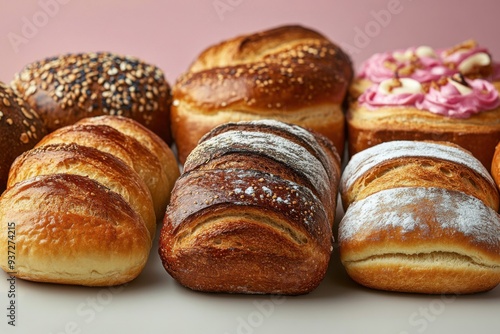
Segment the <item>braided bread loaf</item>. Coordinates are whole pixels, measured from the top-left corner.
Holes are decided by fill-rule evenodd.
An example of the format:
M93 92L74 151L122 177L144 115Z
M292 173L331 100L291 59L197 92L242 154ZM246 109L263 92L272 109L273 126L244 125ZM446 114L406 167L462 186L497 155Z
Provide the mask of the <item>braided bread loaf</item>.
M499 205L499 196L494 181L481 163L465 150L450 144L426 142L394 141L378 145L356 154L346 167L341 182L341 192L346 211L339 227L339 239L341 260L351 278L361 284L372 288L395 291L441 294L446 293L471 293L490 290L500 283L500 217L497 212Z
M278 28L234 38L210 47L203 51L185 74L181 76L173 89L174 100L171 112L172 131L179 151L179 160L183 162L202 136L216 126L228 122L246 121L260 119L275 119L309 128L326 136L334 143L341 157L344 145L344 115L341 107L353 74L350 58L341 49L319 33L300 26L284 26Z
M335 212L337 188L340 171L340 159L332 143L320 135L311 133L299 127L275 121L253 121L221 125L203 137L198 146L191 152L184 166L184 172L175 185L160 237L160 256L167 271L182 284L194 290L247 293L303 294L313 290L325 275L332 249L332 226Z
M175 158L169 148L155 134L131 119L113 116L102 116L92 119L84 119L80 123L61 128L43 138L36 147L17 158L10 171L7 189L0 199L0 231L6 236L8 223L15 226L16 246L16 277L36 281L97 286L121 284L130 281L138 275L146 263L156 230L156 212L163 215L176 176L179 172ZM7 253L8 240L0 237L0 248ZM6 263L1 262L2 270L11 271Z

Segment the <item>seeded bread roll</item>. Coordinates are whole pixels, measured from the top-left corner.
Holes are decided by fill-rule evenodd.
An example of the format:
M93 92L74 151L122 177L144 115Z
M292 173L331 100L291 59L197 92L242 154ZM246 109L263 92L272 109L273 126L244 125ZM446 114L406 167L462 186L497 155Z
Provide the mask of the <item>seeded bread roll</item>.
M165 209L166 200L169 196L170 190L172 186L166 176L162 171L162 167L158 157L133 137L128 136L117 130L107 125L79 124L75 124L58 129L42 139L38 144L37 147L53 144L75 143L83 146L87 146L95 148L101 151L109 153L122 160L137 173L147 186L152 196L156 215L158 217L163 217Z
M400 187L437 187L460 191L479 199L496 212L499 208L499 195L494 181L486 168L466 150L450 143L436 142L393 141L377 145L354 155L344 170L340 184L342 198L344 210L352 203L384 189Z
M194 290L213 292L287 294L293 295L308 293L318 286L325 275L332 249L332 226L335 212L340 160L332 143L323 137L312 134L300 128L275 121L254 121L221 125L207 134L189 156L184 167L184 172L176 183L161 232L159 253L166 270L183 285Z
M274 29L237 37L207 48L178 80L173 90L174 99L171 117L172 129L179 152L179 158L182 163L201 137L215 127L223 123L264 119L274 119L311 129L322 134L331 140L341 156L344 148L344 117L342 106L347 90L353 75L352 65L348 56L337 46L317 32L300 26L283 26Z
M33 281L94 286L106 286L122 284L128 282L137 276L145 266L151 246L150 234L141 218L122 197L90 178L78 175L64 174L56 174L35 177L18 183L6 190L0 199L0 250L8 255L10 235L15 239L15 264L9 264L5 256L0 263L1 268L7 272L13 272L16 277Z
M121 115L132 118L150 129L168 143L171 143L169 116L171 101L171 95L170 88L164 77L163 72L158 68L133 57L119 55L107 52L67 54L49 58L29 64L20 71L13 80L12 85L40 115L49 132L64 126L70 125L83 118L101 115Z
M341 260L351 278L361 284L371 288L394 291L437 294L450 293L472 293L490 290L500 283L500 217L497 213L499 197L493 181L485 168L469 152L450 144L400 141L380 144L355 155L346 166L341 182L341 193L347 210L339 226L339 243Z
M0 82L0 176L0 193L4 191L6 187L10 166L17 156L34 147L37 142L46 134L46 130L37 113L19 96L10 88L5 85L4 83Z

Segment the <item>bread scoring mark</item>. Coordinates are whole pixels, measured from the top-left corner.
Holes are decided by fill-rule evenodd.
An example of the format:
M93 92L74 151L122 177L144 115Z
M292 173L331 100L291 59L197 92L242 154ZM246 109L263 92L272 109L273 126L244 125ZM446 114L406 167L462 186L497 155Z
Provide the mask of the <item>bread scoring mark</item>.
M330 182L326 170L319 160L303 147L284 138L273 134L261 132L239 131L234 130L222 133L201 143L191 152L192 158L186 161L186 166L189 166L189 160L198 160L202 161L205 159L197 159L206 155L206 152L211 152L210 156L216 156L221 148L240 148L246 152L254 152L266 156L289 166L300 174L304 175L320 194L327 194Z
M33 94L40 88L48 93L55 102L59 103L62 109L77 107L90 113L98 109L109 115L122 115L126 113L141 113L147 125L152 119L151 114L161 108L157 102L158 98L166 98L170 93L162 71L153 65L147 64L134 57L118 55L106 52L97 53L88 53L70 54L50 58L27 65L16 77L14 81L22 95L26 98Z

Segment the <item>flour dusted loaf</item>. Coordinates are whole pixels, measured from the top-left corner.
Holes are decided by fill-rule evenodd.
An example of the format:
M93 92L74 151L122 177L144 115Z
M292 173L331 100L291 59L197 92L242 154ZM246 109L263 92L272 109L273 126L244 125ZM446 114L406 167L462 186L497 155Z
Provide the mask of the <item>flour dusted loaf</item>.
M341 193L347 209L339 227L339 240L341 260L349 276L357 282L371 288L394 291L437 294L448 293L472 293L490 290L500 283L500 217L496 211L498 207L498 193L491 177L481 163L465 150L452 145L423 142L394 141L375 146L355 155L346 167L341 182Z
M8 187L0 199L0 230L5 237L0 238L0 247L7 255L8 245L8 226L14 225L16 244L15 276L34 281L95 286L105 286L125 283L137 277L146 263L156 231L155 205L165 205L174 181L168 179L167 175L173 176L179 173L175 159L166 144L156 145L161 139L134 121L121 119L116 116L104 116L61 128L43 138L35 148L24 153L15 160L9 174ZM6 262L0 262L2 269L9 272L13 271ZM164 189L150 188L157 181ZM166 172L162 169L174 166L175 170ZM126 134L136 132L138 140Z
M5 190L10 166L17 156L30 149L46 134L46 130L39 116L23 99L4 83L0 82L0 194Z
M199 139L213 128L223 123L264 119L274 119L299 125L323 134L332 141L341 156L344 146L344 118L342 104L353 75L352 65L348 55L324 36L317 32L301 26L282 26L277 28L233 38L212 46L203 51L186 72L178 80L173 89L174 99L171 116L172 130L179 152L179 159L183 163L191 150L196 146Z
M219 126L206 135L188 157L184 166L184 172L176 183L161 232L159 252L165 269L184 286L201 291L239 293L303 294L311 291L318 285L325 275L332 249L332 229L335 212L340 160L333 144L319 134L313 134L297 126L269 120L233 123Z
M163 72L157 67L134 57L120 55L108 52L65 54L48 58L28 64L17 74L11 84L40 116L49 132L74 123L81 119L101 115L116 115L130 117L153 131L169 144L171 140L169 114L172 101L170 87L164 76Z

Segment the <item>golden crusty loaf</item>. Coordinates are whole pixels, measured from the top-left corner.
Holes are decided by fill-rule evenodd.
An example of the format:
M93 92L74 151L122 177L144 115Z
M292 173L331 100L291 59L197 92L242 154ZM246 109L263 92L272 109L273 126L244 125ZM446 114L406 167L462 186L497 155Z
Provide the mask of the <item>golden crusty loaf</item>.
M274 119L289 123L297 124L323 134L333 142L341 156L344 146L344 115L341 107L353 74L350 58L341 49L319 33L300 26L283 26L274 29L238 37L224 41L208 48L200 54L185 74L179 78L173 90L174 99L171 116L172 130L179 152L179 160L183 162L202 136L218 125L229 122L245 121L261 119Z
M41 146L25 153L16 159L10 170L8 185L10 187L19 182L40 175L63 174L72 174L88 177L122 196L143 219L153 239L156 232L156 219L151 194L143 181L134 170L119 159L112 155L93 148L72 143L70 144L57 144Z
M312 134L298 127L275 121L256 121L222 125L206 135L189 156L184 167L184 172L176 183L161 232L159 252L165 269L183 285L195 290L217 292L244 293L302 294L312 291L321 281L325 275L332 249L332 226L334 217L340 160L332 144L323 146L318 140L321 136ZM325 152L326 146L334 152Z
M146 263L156 229L155 203L162 217L173 181L166 176L178 173L176 161L166 144L153 144L162 140L133 120L110 120L104 115L96 120L84 120L87 124L76 124L61 128L43 138L35 148L24 153L15 160L10 171L7 190L0 199L0 208L7 222L14 222L16 240L21 240L22 251L16 254L16 271L10 270L8 261L0 264L5 271L13 271L17 277L35 281L87 285L111 285L127 283L138 275ZM0 238L0 248L8 248L9 238ZM174 166L176 171L165 172L160 166L165 167ZM7 237L9 226L6 222L2 227ZM138 133L139 141L125 133ZM116 128L121 128L122 132L102 123L114 124Z
M0 193L5 190L10 167L15 158L24 152L32 148L46 133L45 128L37 113L19 96L11 89L0 81Z
M159 218L163 217L165 209L170 199L170 193L176 180L179 176L180 172L177 160L174 154L168 145L158 136L141 124L132 120L132 119L120 116L99 116L80 120L77 124L83 124L106 125L111 127L130 137L132 137L138 141L153 153L159 160L161 169L162 179L167 181L165 185L163 200L158 206L163 212L157 212Z
M12 82L14 89L18 91L39 114L50 133L61 127L73 124L80 119L90 117L102 115L122 115L133 119L144 125L160 136L164 140L170 144L171 139L169 117L169 112L172 99L170 89L162 71L154 65L146 63L134 57L119 55L107 52L66 54L48 58L28 64L16 76Z
M5 259L0 262L2 269L8 272L14 272L16 277L34 281L95 286L105 286L121 284L130 281L140 273L146 263L151 246L150 234L141 218L122 197L95 181L83 176L67 174L55 174L35 177L18 183L6 190L0 199L0 250L7 255L9 249L7 240L9 225L15 232L15 263L11 267Z
M380 144L365 150L353 156L343 173L340 185L344 211L353 202L367 197L381 190L399 187L437 187L464 192L481 200L493 210L498 211L499 207L499 195L494 182L488 171L471 153L456 145L449 143L439 142L393 141Z
M466 151L455 146L435 143L395 141L375 146L355 155L347 165L341 181L341 192L347 209L339 227L339 240L341 260L349 276L359 283L372 288L394 291L438 294L445 293L472 293L490 290L500 283L500 217L496 211L498 207L498 194L491 177L479 161Z
M75 124L58 129L45 137L38 143L37 147L53 144L64 143L75 143L84 146L93 147L104 152L110 153L123 161L133 169L134 169L147 186L152 196L157 217L163 217L166 203L172 186L164 173L162 173L162 166L158 157L146 147L134 138L123 133L107 125L87 124Z

